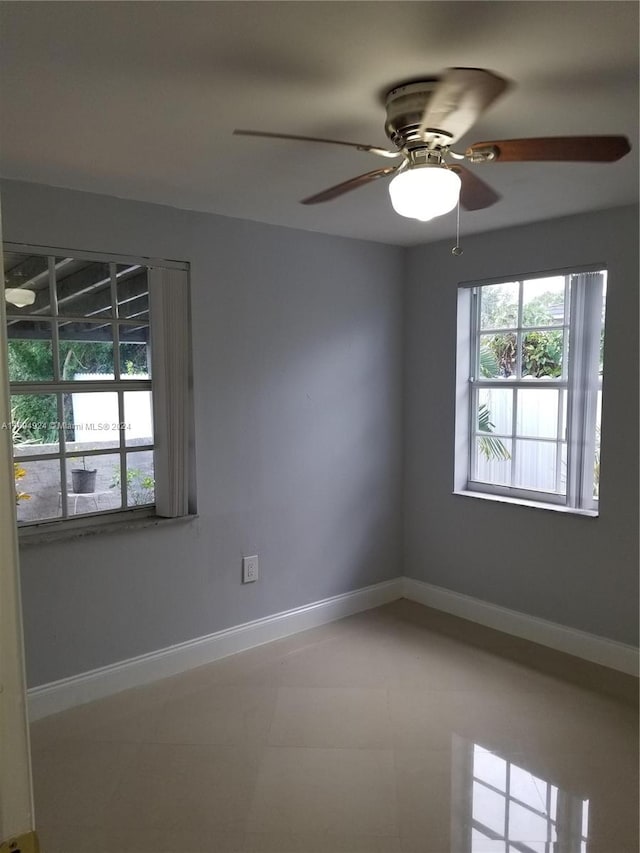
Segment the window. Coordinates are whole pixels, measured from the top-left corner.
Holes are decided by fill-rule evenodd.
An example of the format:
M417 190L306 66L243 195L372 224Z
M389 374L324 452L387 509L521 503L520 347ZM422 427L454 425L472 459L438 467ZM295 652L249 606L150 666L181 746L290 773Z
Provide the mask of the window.
M111 522L119 514L179 516L189 512L188 457L189 414L188 298L186 265L5 244L4 253L5 301L11 407L11 427L19 525L25 527L65 523L68 527L85 516Z
M459 290L456 489L556 505L594 514L598 508L600 464L600 433L606 280L605 271L582 271L463 286Z

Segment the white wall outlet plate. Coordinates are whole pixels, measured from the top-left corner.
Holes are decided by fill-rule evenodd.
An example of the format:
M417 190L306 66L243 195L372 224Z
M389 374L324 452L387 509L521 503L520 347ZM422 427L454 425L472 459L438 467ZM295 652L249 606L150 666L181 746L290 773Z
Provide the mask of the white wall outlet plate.
M242 574L242 583L249 583L257 581L259 576L259 568L258 555L253 555L255 556L243 557L242 564L243 573Z

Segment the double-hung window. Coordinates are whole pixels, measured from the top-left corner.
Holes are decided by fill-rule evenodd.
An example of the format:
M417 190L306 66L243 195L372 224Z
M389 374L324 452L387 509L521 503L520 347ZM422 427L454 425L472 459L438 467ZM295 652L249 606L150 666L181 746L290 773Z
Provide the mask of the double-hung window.
M598 508L600 465L600 421L601 415L606 271L592 270L530 276L503 281L462 286L459 290L456 441L456 489L558 506L593 514Z
M189 380L188 270L186 264L17 245L4 244L4 294L8 345L7 358L11 397L11 423L1 425L12 432L17 511L20 527L73 525L112 521L123 515L177 517L190 513L189 462L190 405Z

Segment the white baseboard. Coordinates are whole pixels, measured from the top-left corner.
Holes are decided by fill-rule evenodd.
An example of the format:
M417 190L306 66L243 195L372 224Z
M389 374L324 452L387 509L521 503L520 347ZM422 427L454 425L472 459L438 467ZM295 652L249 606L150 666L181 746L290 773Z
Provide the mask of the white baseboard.
M411 578L401 577L240 625L131 659L30 689L28 693L29 717L32 721L93 700L177 674L222 658L404 597L422 604L533 642L633 675L638 675L639 651L633 647L503 607Z
M202 637L61 680L33 688L28 691L29 720L33 721L84 703L177 674L239 652L396 600L402 596L402 578L396 578L227 629Z
M638 675L640 657L638 648L513 610L405 576L402 580L402 591L403 597L468 620L581 658L634 676Z

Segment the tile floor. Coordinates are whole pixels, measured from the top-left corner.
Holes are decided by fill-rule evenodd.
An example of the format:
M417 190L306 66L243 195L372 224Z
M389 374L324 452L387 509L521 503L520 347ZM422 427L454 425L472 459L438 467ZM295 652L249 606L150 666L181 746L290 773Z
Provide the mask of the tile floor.
M129 691L39 721L31 726L37 817L43 853L495 853L638 853L638 727L635 680L402 600L138 689Z

